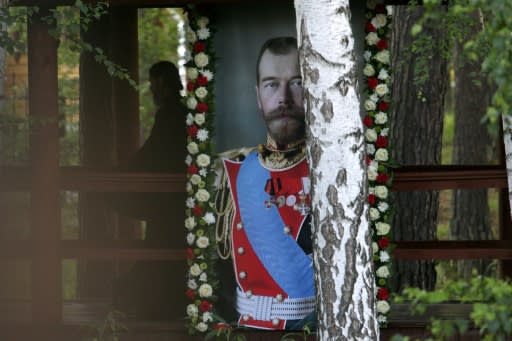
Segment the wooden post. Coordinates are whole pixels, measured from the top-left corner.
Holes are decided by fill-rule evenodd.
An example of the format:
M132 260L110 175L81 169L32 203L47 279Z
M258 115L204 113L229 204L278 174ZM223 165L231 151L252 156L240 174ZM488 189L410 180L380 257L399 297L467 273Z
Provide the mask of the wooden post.
M50 14L50 8L42 7L33 17L28 26L29 111L31 122L30 147L31 165L31 220L32 232L31 237L34 243L34 257L32 261L32 317L37 329L55 332L55 328L61 321L61 268L59 251L60 233L59 172L58 98L57 55L57 41L49 35L48 31L52 27L40 19ZM38 339L55 339L45 335L38 335Z

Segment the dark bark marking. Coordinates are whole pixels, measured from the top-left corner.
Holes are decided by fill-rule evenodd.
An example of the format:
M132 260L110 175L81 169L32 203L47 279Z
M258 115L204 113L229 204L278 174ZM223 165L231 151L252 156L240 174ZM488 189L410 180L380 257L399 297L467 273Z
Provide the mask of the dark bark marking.
M346 184L347 176L346 169L340 169L336 177L336 185L339 187L345 184Z
M333 116L334 116L332 100L328 99L325 92L323 92L322 95L322 100L323 104L321 106L320 111L323 115L324 119L327 123L330 123Z
M312 168L314 169L317 168L321 157L323 152L317 141L313 141L310 150L312 164Z

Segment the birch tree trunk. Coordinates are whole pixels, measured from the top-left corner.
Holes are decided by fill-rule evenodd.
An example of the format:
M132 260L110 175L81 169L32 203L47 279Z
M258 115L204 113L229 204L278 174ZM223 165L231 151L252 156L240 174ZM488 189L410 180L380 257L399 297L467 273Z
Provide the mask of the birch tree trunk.
M295 0L299 49L304 87L308 144L308 156L312 188L314 264L317 293L318 333L319 340L378 340L379 332L375 312L374 289L374 277L371 248L371 233L367 216L367 180L364 159L365 142L357 89L356 66L353 50L354 40L350 24L351 13L348 0L334 1Z

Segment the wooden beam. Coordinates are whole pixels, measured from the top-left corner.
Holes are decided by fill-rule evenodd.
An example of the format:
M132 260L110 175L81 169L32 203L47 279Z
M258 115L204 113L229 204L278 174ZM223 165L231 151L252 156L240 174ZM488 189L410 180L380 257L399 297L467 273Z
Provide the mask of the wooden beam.
M182 7L191 4L209 5L251 3L289 3L293 5L293 0L110 0L109 3L111 7L122 6L126 6L139 8L150 7ZM11 6L58 6L73 5L76 0L13 0ZM101 0L86 0L85 3L93 3L98 2Z
M46 329L61 322L61 270L59 250L60 233L59 164L58 95L57 54L57 41L47 32L55 27L44 22L43 18L50 15L51 8L41 6L39 12L35 13L28 25L29 110L31 121L30 148L31 167L29 173L29 178L25 179L31 190L31 229L32 251L34 256L32 260L32 317L34 324Z

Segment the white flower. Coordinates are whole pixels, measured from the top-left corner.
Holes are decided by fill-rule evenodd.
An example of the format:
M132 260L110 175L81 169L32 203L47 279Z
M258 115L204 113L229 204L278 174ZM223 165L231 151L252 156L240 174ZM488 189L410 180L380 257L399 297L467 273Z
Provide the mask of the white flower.
M375 146L372 144L367 144L366 146L366 150L367 154L372 155L375 153Z
M208 28L204 27L197 30L197 35L200 40L204 40L209 38L210 36L210 30Z
M364 59L367 63L371 58L372 54L371 51L366 50L363 54Z
M389 89L387 84L381 84L383 83L379 84L375 87L375 93L381 97L385 95L389 92Z
M372 111L376 109L376 105L375 101L369 99L364 102L364 106L365 110L370 111Z
M208 172L209 171L205 168L201 168L199 171L199 175L203 176L201 177L206 177Z
M368 168L373 169L376 171L378 170L378 165L379 165L377 161L373 160L372 160L368 166Z
M192 245L194 243L195 239L195 235L192 233L188 233L186 237L186 240L188 245Z
M369 98L371 101L376 102L379 100L379 96L377 94L373 93Z
M386 212L389 208L389 207L388 203L384 202L380 202L377 207L380 212Z
M206 224L211 224L215 223L216 219L214 214L210 212L207 212L204 216L203 218Z
M187 41L191 43L195 43L197 41L197 37L194 31L190 29L188 29L185 34L185 37Z
M208 93L207 89L204 87L200 87L196 89L195 93L198 98L202 99L206 97Z
M368 172L367 170L368 176L368 180L371 181L375 181L377 177L378 173L375 169L368 168Z
M198 153L199 151L199 149L197 143L193 142L190 142L187 146L187 150L190 154L194 155Z
M389 128L385 128L381 130L381 135L384 136L388 136L389 130Z
M191 80L195 80L197 78L198 74L198 70L196 68L190 67L192 68L187 68L187 73L186 71L187 77L187 79Z
M183 56L186 63L188 63L192 58L192 54L190 50L188 49L186 49L184 53L184 56Z
M190 182L194 185L198 185L201 180L201 177L199 175L195 174L193 174L190 178Z
M379 300L377 303L376 307L378 312L382 314L386 314L390 310L390 306L388 302L383 300Z
M194 208L195 206L195 199L191 197L188 197L186 201L186 206L189 208Z
M209 156L206 154L199 154L196 161L198 166L201 167L205 167L209 165L210 163L210 156Z
M389 65L390 63L390 55L389 50L381 50L383 51L379 51L373 58L379 62L383 64L385 64Z
M375 254L379 251L379 247L377 243L376 242L372 242L372 248L373 254Z
M203 315L202 319L205 323L213 321L213 317L211 312L204 312Z
M199 280L203 282L206 282L207 280L207 274L203 272L199 277Z
M208 328L207 324L203 322L199 322L195 327L198 331L203 332L205 332Z
M368 77L371 76L373 76L375 74L375 70L373 66L370 64L366 64L366 65L363 70L363 74Z
M202 17L198 18L197 22L197 26L201 28L202 28L206 27L209 23L209 19L206 17Z
M375 208L373 208L373 207L369 209L370 218L373 222L374 221L378 219L379 219L380 215L379 211Z
M387 22L387 20L386 15L382 14L377 14L371 21L372 25L377 29L385 26Z
M390 225L386 223L381 222L377 222L376 225L377 236L378 235L386 235L389 233L390 229Z
M394 15L393 14L393 6L389 5L387 6L386 7L387 15L390 16Z
M187 113L186 120L186 125L189 126L193 124L194 120L194 119L193 115L189 113L188 115Z
M378 79L382 80L386 80L390 78L390 76L387 70L383 68L382 68L379 73L378 75Z
M188 192L192 190L192 184L189 182L187 182L186 185L186 191Z
M197 107L197 103L198 103L196 99L194 98L196 97L188 97L186 102L187 106L187 108L191 109L195 109Z
M383 262L388 262L390 260L390 256L388 252L386 251L380 251L379 256L380 261Z
M195 123L200 126L205 123L205 115L202 113L196 113L194 119Z
M385 124L387 122L388 118L386 113L382 112L378 112L375 116L375 118L374 122L377 124Z
M189 272L191 275L196 277L200 275L202 271L198 264L196 263L190 267Z
M368 194L375 194L375 187L369 187L368 192Z
M365 133L365 137L367 142L374 142L376 141L378 136L375 130L373 129L367 129Z
M210 284L205 283L201 285L198 290L199 296L205 298L210 297L212 294L213 290Z
M185 226L187 230L191 230L197 225L194 217L189 217L185 219Z
M388 190L386 186L376 186L375 189L375 194L378 198L382 199L386 199L388 196Z
M379 40L380 42L380 39L376 33L375 32L371 32L367 34L365 38L368 45L376 45Z
M376 274L378 277L385 278L389 277L390 273L388 267L384 265L382 266L381 266L377 269Z
M189 155L187 155L185 159L185 162L187 166L190 166L192 162L192 157Z
M206 141L208 138L208 130L204 129L199 129L197 133L197 139L202 142Z
M210 196L209 192L206 190L204 189L200 189L196 192L195 197L196 199L201 202L206 202L209 200Z
M203 69L200 71L203 76L207 78L208 82L212 80L213 80L214 76L212 72L210 70L206 69Z
M380 313L377 317L377 321L380 323L387 323L387 317L383 315L380 315Z
M209 241L208 237L204 236L202 236L198 238L196 242L196 246L203 249L209 246Z
M205 67L209 62L209 58L205 53L201 52L194 57L194 61L196 65L200 68Z
M197 316L198 312L198 309L196 305L194 304L189 304L187 307L187 315L191 317L193 317Z
M187 281L187 287L194 290L197 289L197 284L195 280L193 279L191 279Z
M388 159L388 151L384 148L379 148L375 153L375 159L379 161L387 161Z

